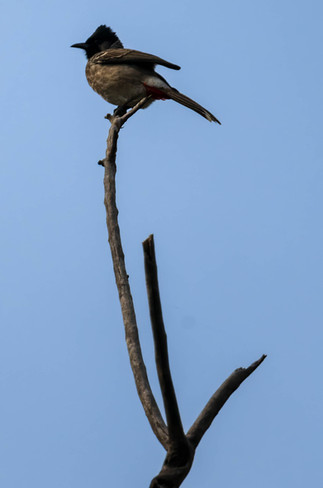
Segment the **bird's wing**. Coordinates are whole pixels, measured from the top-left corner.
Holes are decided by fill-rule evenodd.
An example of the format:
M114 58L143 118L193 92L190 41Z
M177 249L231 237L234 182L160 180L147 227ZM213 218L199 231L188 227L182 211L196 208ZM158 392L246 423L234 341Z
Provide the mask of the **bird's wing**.
M171 69L178 70L180 69L180 67L154 55L149 54L134 50L117 48L118 49L109 49L105 51L98 53L91 58L91 62L98 64L117 64L140 63L145 63L153 65L157 64L162 65Z

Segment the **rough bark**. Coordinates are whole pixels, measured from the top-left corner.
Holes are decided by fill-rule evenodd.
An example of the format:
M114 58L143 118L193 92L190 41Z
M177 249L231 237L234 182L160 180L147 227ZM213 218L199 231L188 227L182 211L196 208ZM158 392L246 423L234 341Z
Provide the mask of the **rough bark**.
M116 187L115 183L116 169L115 161L116 157L118 135L121 127L129 117L135 113L147 100L143 100L129 112L121 117L109 117L111 124L107 141L107 147L105 159L102 162L105 168L104 181L105 196L104 201L106 209L106 219L109 237L109 241L111 252L116 283L118 290L125 331L126 340L131 366L133 373L138 394L149 422L154 433L163 446L167 449L168 443L168 431L153 394L150 386L141 350L134 306L129 284L128 276L125 265L125 260L121 242L120 230L118 222L118 212L116 204Z

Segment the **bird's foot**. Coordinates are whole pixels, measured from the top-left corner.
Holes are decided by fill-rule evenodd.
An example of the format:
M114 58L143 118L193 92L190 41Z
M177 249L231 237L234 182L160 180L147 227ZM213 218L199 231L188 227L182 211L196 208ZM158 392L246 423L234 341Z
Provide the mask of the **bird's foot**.
M120 105L122 106L119 106L114 110L113 115L116 116L120 116L118 117L125 115L126 111L127 113L127 108L129 108L125 105Z
M113 114L107 114L104 118L108 120L112 123L115 118L117 117L121 117L126 114L128 107L125 105L120 105L122 106L118 106L114 111Z

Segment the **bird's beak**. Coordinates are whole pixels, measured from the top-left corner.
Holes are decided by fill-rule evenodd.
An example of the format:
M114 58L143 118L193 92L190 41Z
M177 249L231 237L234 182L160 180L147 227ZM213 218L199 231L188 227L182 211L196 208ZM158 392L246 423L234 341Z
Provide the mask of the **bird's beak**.
M85 43L77 43L70 46L70 47L83 49L86 50L87 46L87 44Z

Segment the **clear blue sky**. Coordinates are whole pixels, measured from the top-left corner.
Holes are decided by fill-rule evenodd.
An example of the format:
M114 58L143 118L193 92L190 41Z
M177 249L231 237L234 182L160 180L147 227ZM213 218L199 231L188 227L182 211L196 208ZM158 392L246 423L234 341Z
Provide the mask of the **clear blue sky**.
M2 5L0 22L1 62L1 208L0 483L3 488L71 488L146 487L161 466L165 453L151 432L138 399L129 365L107 238L103 200L103 170L95 163L104 156L108 124L103 117L112 108L88 87L84 74L85 54L68 46L83 41L103 22L117 31L125 46L153 53L182 66L181 72L159 69L172 85L204 105L223 122L220 128L174 102L157 102L131 119L122 131L119 144L117 182L121 229L145 358L154 391L159 400L145 290L141 242L151 233L155 234L162 300L175 385L185 427L188 428L215 389L236 367L248 365L265 352L269 357L228 402L200 444L192 471L182 486L187 488L322 487L323 390L322 385L322 283L323 279L322 184L322 1L212 1L116 2L75 0L50 2L13 0Z

